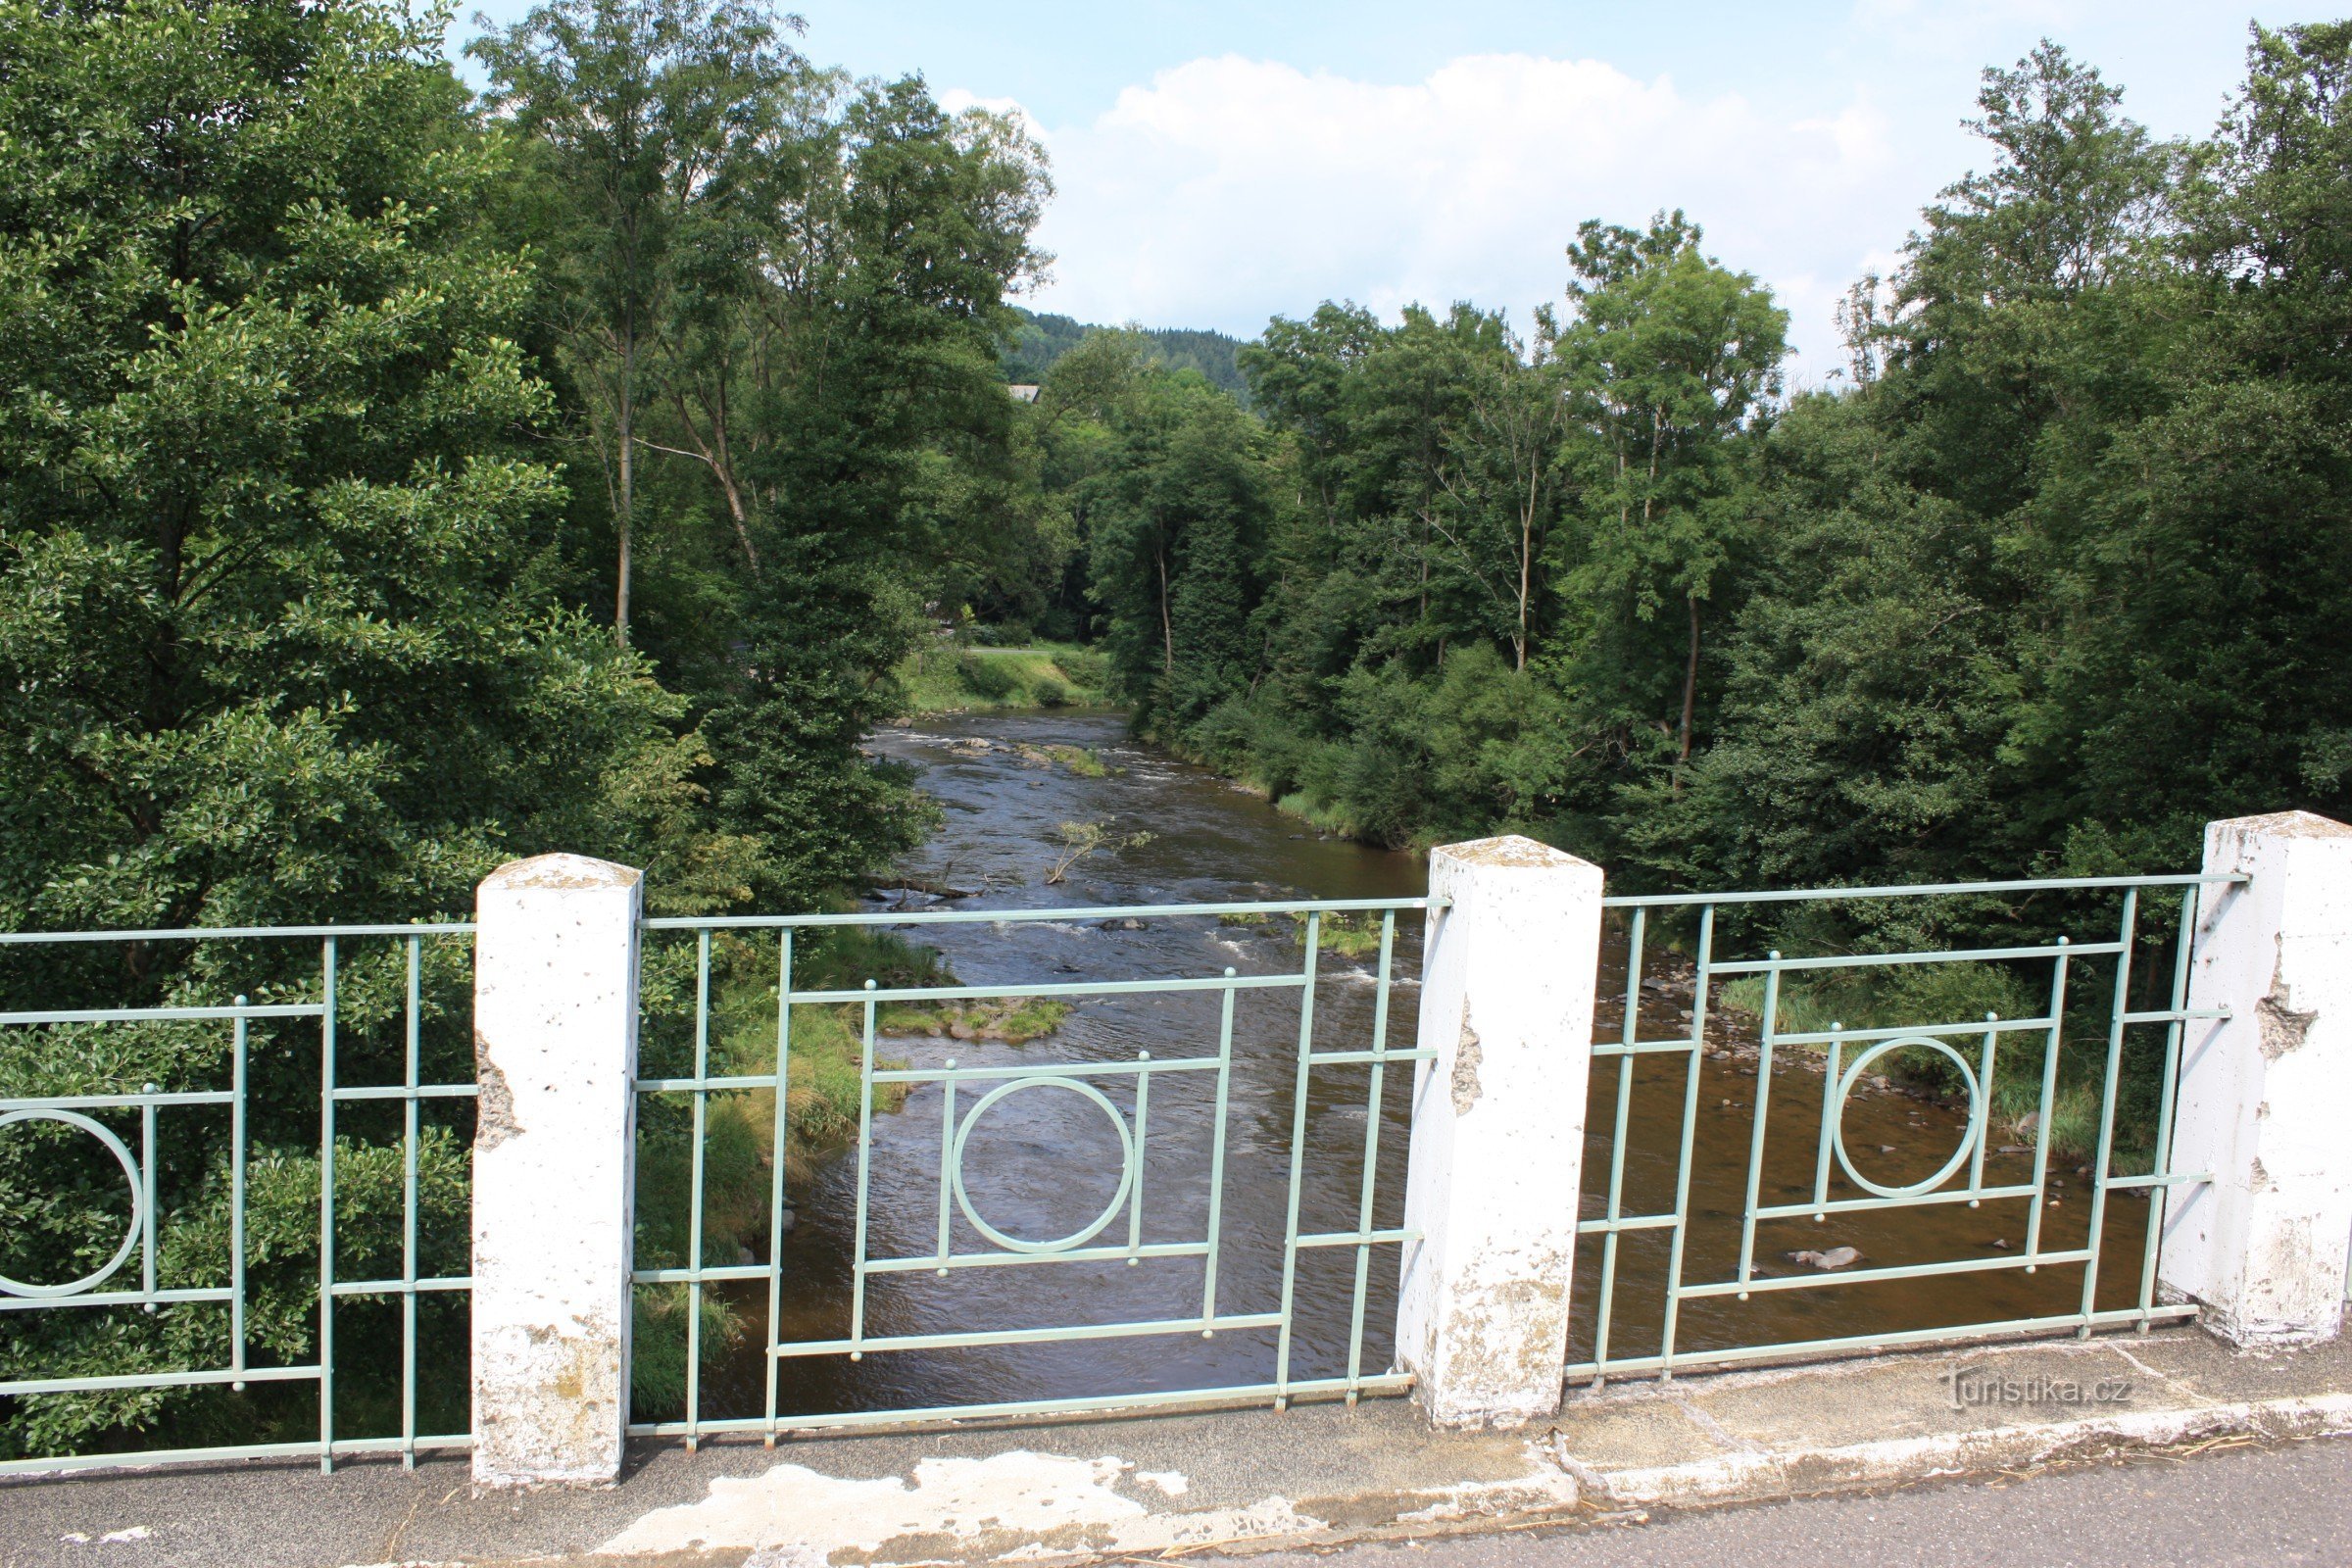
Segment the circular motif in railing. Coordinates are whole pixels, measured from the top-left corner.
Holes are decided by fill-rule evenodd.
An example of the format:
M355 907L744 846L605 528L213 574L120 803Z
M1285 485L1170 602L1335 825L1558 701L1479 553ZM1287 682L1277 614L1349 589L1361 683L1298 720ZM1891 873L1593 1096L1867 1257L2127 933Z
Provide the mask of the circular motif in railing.
M1925 1036L1910 1036L1877 1043L1856 1056L1839 1077L1833 1116L1833 1143L1839 1165L1850 1180L1872 1194L1886 1198L1910 1198L1934 1191L1960 1169L1984 1136L1986 1109L1985 1099L1973 1066L1960 1053L1940 1040ZM1851 1160L1844 1142L1843 1117L1850 1092L1870 1064L1888 1052L1908 1047L1929 1049L1952 1060L1969 1092L1969 1118L1961 1143L1944 1164L1925 1179L1905 1186L1887 1187L1860 1174Z
M954 1193L964 1216L980 1234L1001 1248L1019 1252L1046 1253L1071 1250L1094 1238L1113 1220L1124 1205L1136 1178L1137 1152L1128 1125L1115 1105L1094 1086L1063 1077L1027 1077L1002 1085L981 1098L964 1116L952 1146L951 1177ZM1120 1146L1120 1174L1118 1186L1101 1214L1086 1226L1063 1237L1041 1241L1014 1237L993 1226L976 1211L967 1192L963 1168L966 1146L975 1126L992 1106L1016 1093L1043 1088L1075 1094L1099 1106L1109 1119Z
M82 1294L105 1282L124 1264L138 1244L145 1218L145 1196L138 1163L123 1143L112 1131L88 1116L63 1109L21 1109L0 1114L0 1128L24 1121L46 1120L76 1127L95 1137L117 1159L127 1180L131 1197L131 1213L122 1242L109 1262L83 1278L59 1285L35 1285L0 1275L0 1293L21 1298L62 1298Z

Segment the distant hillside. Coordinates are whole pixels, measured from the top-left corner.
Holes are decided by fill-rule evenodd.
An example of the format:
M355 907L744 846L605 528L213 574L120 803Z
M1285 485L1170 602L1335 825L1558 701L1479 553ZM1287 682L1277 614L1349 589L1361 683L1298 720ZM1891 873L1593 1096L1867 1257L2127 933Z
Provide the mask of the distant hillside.
M1247 405L1249 393L1236 357L1242 341L1213 330L1175 328L1145 329L1143 333L1156 358L1173 368L1192 368ZM1005 380L1018 383L1039 381L1054 362L1099 327L1065 316L1015 309L1022 321L1003 360Z

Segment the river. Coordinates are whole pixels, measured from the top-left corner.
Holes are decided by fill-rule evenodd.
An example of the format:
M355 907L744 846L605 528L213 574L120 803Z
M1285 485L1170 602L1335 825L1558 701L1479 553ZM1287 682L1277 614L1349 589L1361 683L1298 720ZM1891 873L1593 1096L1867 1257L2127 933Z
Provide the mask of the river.
M903 868L907 880L969 891L989 906L1015 909L1279 899L1414 897L1425 885L1420 859L1323 836L1228 782L1131 740L1115 714L1054 710L934 717L875 738L878 753L918 766L945 825ZM1271 1330L785 1359L779 1408L798 1413L918 1407L1257 1384L1274 1377L1275 1334ZM1046 1264L882 1275L867 1288L867 1336L1141 1321L1198 1314L1204 1281L1197 1257ZM1297 1051L1297 992L1243 992L1237 1009L1217 1286L1220 1311L1271 1311L1281 1293ZM1078 916L1054 922L931 926L920 931L966 983L1150 978L1297 970L1300 951L1288 921L1248 928L1200 919L1103 923ZM1677 1340L1683 1351L2073 1311L2083 1278L2080 1265L1685 1300ZM1062 1236L1099 1215L1117 1188L1116 1133L1099 1107L1071 1093L1026 1093L1004 1099L973 1131L964 1163L974 1209L1015 1237ZM1086 998L1053 1035L1023 1044L894 1038L883 1054L910 1064L1092 1061L1214 1053L1216 995ZM1712 1019L1700 1089L1687 1280L1721 1280L1735 1269L1757 1080L1752 1036L1734 1015ZM1790 1252L1852 1247L1865 1266L1993 1257L2023 1242L2027 1200L1764 1224L1757 1232L1758 1272L1779 1277L1808 1271ZM793 1197L800 1219L782 1250L783 1340L828 1340L848 1333L858 1161L844 1151ZM943 1092L928 1084L876 1123L867 1203L869 1256L927 1254L938 1237ZM1209 1211L1210 1074L1154 1077L1145 1156L1144 1243L1200 1240ZM1368 1068L1334 1067L1311 1077L1300 1185L1300 1230L1352 1230L1366 1144ZM1962 1111L1889 1087L1865 1086L1845 1112L1847 1147L1880 1182L1914 1181L1940 1164L1964 1135ZM1642 1057L1629 1096L1624 1213L1671 1209L1685 1091L1682 1056ZM1807 1053L1774 1069L1762 1203L1799 1200L1811 1188L1825 1074ZM1297 1279L1293 1377L1347 1371L1355 1250L1306 1251ZM1667 1233L1631 1232L1620 1242L1610 1348L1617 1356L1655 1351L1664 1298ZM1318 1050L1362 1049L1373 1027L1374 959L1324 954L1315 1004ZM742 1294L753 1339L705 1381L706 1417L758 1415L762 1400L764 1292ZM1391 1070L1382 1102L1375 1224L1396 1225L1401 1211L1410 1072ZM1664 1039L1688 1030L1690 965L1661 941L1643 970L1642 1034ZM1582 1213L1604 1212L1619 1068L1604 1060L1592 1075ZM2111 1200L2099 1304L2121 1305L2137 1288L2145 1202ZM1389 1365L1398 1249L1371 1250L1361 1358L1367 1372ZM1389 1044L1409 1046L1418 1004L1419 917L1399 917ZM1602 1247L1590 1237L1579 1248L1571 1361L1592 1357ZM2044 1248L2082 1245L2086 1185L2068 1167L2044 1213ZM1113 843L1046 884L1063 822L1107 822ZM1604 953L1599 1033L1614 1039L1622 1016L1623 947ZM2031 1158L2013 1145L1987 1158L1986 1183L2027 1179ZM1101 777L1044 758L1052 746L1088 750L1105 765ZM932 906L929 895L892 893L878 906ZM981 1245L958 1217L959 1248Z

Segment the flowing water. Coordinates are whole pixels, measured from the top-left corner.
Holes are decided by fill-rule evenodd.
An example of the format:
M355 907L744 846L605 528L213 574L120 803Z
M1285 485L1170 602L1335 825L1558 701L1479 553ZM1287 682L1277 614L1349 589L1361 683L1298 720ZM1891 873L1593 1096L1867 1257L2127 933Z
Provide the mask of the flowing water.
M1417 858L1327 838L1235 786L1130 740L1115 714L1050 712L940 717L876 738L879 753L914 763L946 815L942 831L903 868L909 879L975 894L954 906L1031 909L1093 906L1419 896L1426 869ZM1275 1378L1276 1334L1247 1331L784 1359L779 1407L788 1412L905 1408L1260 1384ZM1269 1312L1280 1304L1298 1088L1298 991L1242 992L1237 1003L1215 1295L1219 1312ZM1200 1314L1206 1283L1200 1258L906 1271L868 1281L866 1336L1167 1320ZM936 925L906 934L937 948L966 984L1296 972L1301 950L1290 920L1250 927L1198 918L1104 923L1081 915L1043 923ZM2071 1312L2083 1288L2077 1265L1685 1300L1678 1351ZM1082 1095L1042 1089L1005 1096L973 1123L963 1162L972 1207L1004 1234L1039 1240L1085 1228L1118 1195L1120 1160L1112 1118ZM1411 1072L1393 1068L1373 1107L1367 1067L1343 1065L1310 1075L1297 1185L1301 1232L1354 1230L1369 1134L1378 1131L1374 1225L1399 1223ZM917 1067L1213 1055L1218 994L1084 998L1055 1033L1024 1044L919 1037L889 1039L879 1054ZM1686 1281L1720 1280L1736 1269L1758 1080L1751 1029L1728 1014L1711 1018L1697 1104ZM1789 1252L1854 1247L1861 1267L1996 1256L2024 1243L2028 1200L1768 1223L1756 1235L1758 1273L1778 1277L1811 1272ZM858 1161L841 1151L792 1196L799 1219L782 1251L783 1340L833 1340L849 1333ZM895 1112L877 1116L866 1203L869 1257L930 1254L942 1224L943 1089L923 1084ZM1208 1223L1213 1073L1153 1076L1143 1157L1142 1242L1200 1242ZM1965 1111L1866 1082L1844 1113L1846 1144L1865 1172L1886 1185L1917 1180L1942 1163L1964 1135ZM1684 1113L1685 1056L1640 1057L1627 1092L1623 1213L1671 1210ZM1808 1052L1787 1052L1771 1072L1762 1204L1799 1200L1812 1187L1825 1074ZM1293 1378L1337 1375L1349 1369L1357 1250L1304 1250L1295 1284ZM1667 1232L1629 1232L1619 1245L1609 1348L1617 1357L1655 1352L1665 1296ZM1317 1050L1363 1049L1374 1030L1376 958L1325 951L1313 1006ZM732 1298L752 1325L748 1344L704 1381L705 1417L756 1416L762 1405L764 1291ZM1643 1039L1687 1035L1690 965L1655 926L1639 1005ZM1592 1074L1583 1195L1560 1195L1590 1218L1605 1211L1620 1068L1601 1060ZM2120 1305L2136 1292L2147 1204L2119 1198L2110 1202L2099 1304ZM1362 1369L1388 1367L1399 1248L1372 1248L1363 1274ZM1420 915L1398 916L1389 1045L1410 1047L1418 1004ZM1571 1361L1592 1358L1603 1247L1594 1236L1580 1243ZM2069 1166L2044 1212L2044 1249L2082 1245L2087 1184ZM1105 822L1115 844L1072 864L1062 885L1046 884L1063 822ZM1599 1038L1619 1036L1625 955L1614 944L1603 954ZM1986 1185L2030 1178L2031 1156L2012 1146L1986 1160ZM1091 778L1040 755L1054 745L1092 749L1109 770ZM1133 1080L1096 1080L1132 1124ZM950 1227L958 1252L987 1246L956 1211ZM891 893L875 908L936 906L932 896ZM1125 1211L1099 1240L1125 1242ZM958 1123L986 1087L965 1086Z

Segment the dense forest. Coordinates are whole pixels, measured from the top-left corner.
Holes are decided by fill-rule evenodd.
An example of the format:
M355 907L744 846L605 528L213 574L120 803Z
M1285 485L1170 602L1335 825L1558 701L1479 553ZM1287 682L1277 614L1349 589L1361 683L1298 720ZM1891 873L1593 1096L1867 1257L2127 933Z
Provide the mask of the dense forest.
M1046 475L1088 550L1087 602L1146 729L1346 831L1399 844L1515 826L1602 860L1622 885L1711 887L2172 869L2193 864L2206 818L2300 807L2345 815L2352 797L2352 25L2257 32L2243 87L2209 139L2163 143L2123 115L2120 90L2053 45L1985 77L1977 120L1986 164L1928 205L1893 276L1858 279L1841 314L1851 361L1827 389L1784 392L1786 316L1759 281L1709 255L1699 223L1675 211L1637 228L1586 221L1568 246L1564 298L1523 326L1469 303L1386 320L1343 303L1276 321L1242 354L1257 416L1113 337L1094 336L1055 363L1039 405Z

